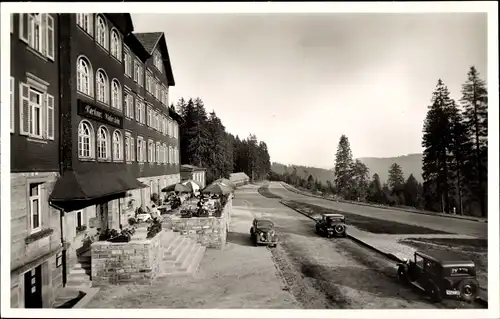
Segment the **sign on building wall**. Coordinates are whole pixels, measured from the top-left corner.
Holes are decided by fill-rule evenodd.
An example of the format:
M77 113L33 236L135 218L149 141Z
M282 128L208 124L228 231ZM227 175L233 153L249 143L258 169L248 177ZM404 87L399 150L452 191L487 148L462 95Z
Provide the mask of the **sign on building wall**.
M78 114L81 116L93 119L119 128L123 128L123 117L115 114L105 109L100 107L78 99Z

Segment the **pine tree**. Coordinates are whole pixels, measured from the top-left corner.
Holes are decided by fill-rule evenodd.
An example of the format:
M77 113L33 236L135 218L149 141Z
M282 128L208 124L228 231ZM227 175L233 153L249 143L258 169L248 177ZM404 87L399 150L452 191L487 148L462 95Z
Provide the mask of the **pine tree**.
M397 196L402 192L405 183L404 176L402 169L400 165L396 163L394 163L390 166L389 171L388 184L393 194Z
M422 194L420 193L420 189L419 184L413 175L414 174L410 174L410 175L404 184L404 191L405 205L415 207L419 207L419 202L420 204Z
M468 72L468 79L462 86L462 94L461 103L464 109L464 125L470 140L472 141L474 151L470 156L469 178L472 189L479 200L482 216L487 216L487 139L488 135L487 124L488 100L487 89L485 81L480 78L476 69L473 65Z
M376 172L373 176L369 186L369 195L368 200L372 202L378 203L382 203L383 201L382 187L379 175Z
M345 198L347 198L349 194L349 190L351 186L352 176L351 176L353 161L350 146L348 139L346 135L342 135L339 141L336 156L334 176L334 181L335 187L338 193Z
M449 96L448 88L444 84L440 78L432 97L432 104L429 108L424 124L422 143L424 149L423 156L423 169L424 187L431 188L435 188L437 197L432 198L428 196L427 200L439 201L440 211L445 212L449 212L450 208L450 195L453 188L453 183L449 182L453 179L452 161L453 157L451 153L452 135L450 110L454 108L455 103ZM431 196L432 192L427 194Z
M352 179L350 195L350 198L359 201L365 201L368 195L369 179L369 170L367 166L359 160L357 158L352 166L351 175Z

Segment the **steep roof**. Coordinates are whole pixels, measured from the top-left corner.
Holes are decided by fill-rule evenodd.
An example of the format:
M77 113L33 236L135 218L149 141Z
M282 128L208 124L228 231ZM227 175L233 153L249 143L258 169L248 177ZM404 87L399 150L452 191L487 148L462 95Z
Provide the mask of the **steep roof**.
M248 175L243 172L239 172L237 173L231 173L230 176L230 181L237 181L247 179L249 179Z
M163 32L147 32L145 33L134 33L134 34L138 40L149 54L152 55L156 47L158 47L161 54L169 86L175 86L175 80L173 74L171 63L166 42L165 36Z
M181 171L195 171L204 170L206 169L202 168L192 165L187 164L183 164L182 166L181 164Z
M148 32L144 33L134 33L137 38L142 44L149 54L152 54L153 51L160 38L163 34L163 32Z

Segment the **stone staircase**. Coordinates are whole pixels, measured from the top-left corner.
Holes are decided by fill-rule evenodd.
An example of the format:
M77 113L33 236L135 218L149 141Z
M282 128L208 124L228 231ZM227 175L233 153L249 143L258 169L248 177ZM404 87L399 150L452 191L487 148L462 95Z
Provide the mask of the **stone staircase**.
M193 275L196 271L204 255L206 248L192 239L181 235L177 232L169 231L163 242L167 243L163 253L163 259L161 265L161 272L159 277L162 277L176 275Z
M92 282L91 279L91 251L90 249L85 252L79 255L77 263L74 266L69 272L67 279L66 287L76 289L83 289L91 287Z

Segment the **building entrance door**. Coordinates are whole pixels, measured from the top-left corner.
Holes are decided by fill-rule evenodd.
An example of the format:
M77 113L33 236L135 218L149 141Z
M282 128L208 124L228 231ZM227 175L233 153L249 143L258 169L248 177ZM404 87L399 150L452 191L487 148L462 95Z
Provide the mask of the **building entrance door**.
M24 275L24 285L25 291L24 289L25 308L43 308L42 299L42 267L41 265L29 271Z
M101 231L106 231L104 230L108 229L108 203L103 203L105 204L98 204L97 207L97 213L100 224Z

